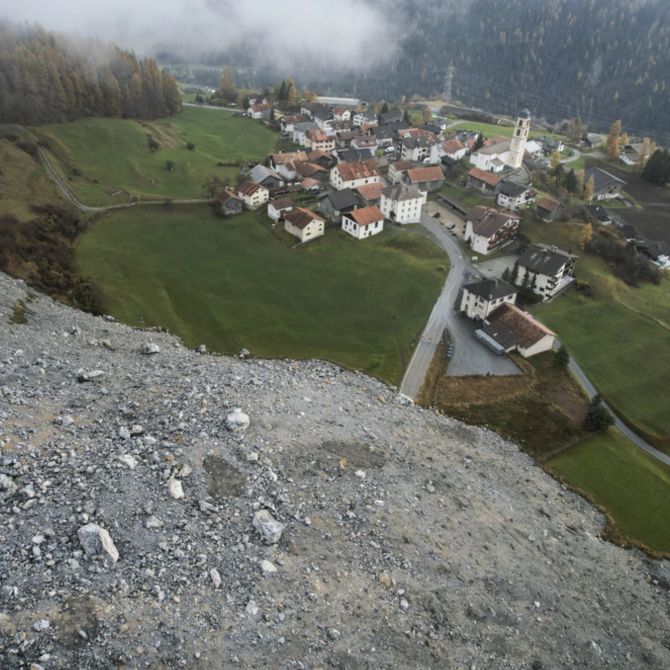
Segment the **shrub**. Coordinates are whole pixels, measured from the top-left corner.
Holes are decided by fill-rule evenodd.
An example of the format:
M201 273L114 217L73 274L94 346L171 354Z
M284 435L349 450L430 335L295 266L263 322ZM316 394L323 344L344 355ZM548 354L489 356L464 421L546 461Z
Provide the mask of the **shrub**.
M606 409L602 402L602 399L598 394L592 398L589 404L584 422L584 427L588 430L594 432L602 432L614 424L614 418L610 412Z

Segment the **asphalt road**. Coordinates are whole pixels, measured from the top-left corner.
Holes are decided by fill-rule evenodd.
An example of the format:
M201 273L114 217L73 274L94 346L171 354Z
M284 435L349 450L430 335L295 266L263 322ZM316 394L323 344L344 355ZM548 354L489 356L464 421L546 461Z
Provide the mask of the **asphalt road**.
M658 461L670 466L670 456L660 451L651 445L627 426L607 404L603 403L614 418L615 424L615 428L625 437L636 446ZM575 378L582 387L590 400L592 398L599 393L577 362L570 356L569 365L569 369ZM556 349L561 345L557 340Z
M474 325L471 321L460 316L454 308L462 283L475 276L476 271L444 224L459 221L455 214L445 211L441 216L442 223L429 215L423 210L421 224L430 232L436 241L449 255L451 267L441 293L435 304L400 385L400 393L412 399L417 397L421 389L445 328L449 331L454 352L447 369L447 374L455 376L482 375L505 375L518 374L519 370L509 358L493 354L473 337Z

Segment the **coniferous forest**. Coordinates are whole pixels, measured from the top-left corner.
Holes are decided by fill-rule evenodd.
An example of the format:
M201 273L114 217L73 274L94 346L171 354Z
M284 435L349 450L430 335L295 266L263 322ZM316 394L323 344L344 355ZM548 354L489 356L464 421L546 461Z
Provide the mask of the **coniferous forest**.
M181 104L180 94L174 77L166 71L161 71L153 58L139 59L115 46L92 40L71 40L37 27L19 27L0 22L0 122L7 123L34 124L66 121L88 116L99 116L152 119L179 111Z

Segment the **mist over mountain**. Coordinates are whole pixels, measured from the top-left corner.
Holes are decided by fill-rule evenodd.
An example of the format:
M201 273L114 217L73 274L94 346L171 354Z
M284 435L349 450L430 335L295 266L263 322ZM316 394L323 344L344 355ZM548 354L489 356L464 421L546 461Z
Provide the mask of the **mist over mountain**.
M246 6L226 0L179 1L168 4L154 0L140 3L124 0L89 3L73 0L49 7L39 0L26 0L19 5L0 0L0 15L16 21L38 22L49 28L114 42L173 67L178 75L199 83L216 85L219 67L230 64L238 70L238 84L260 88L290 74L303 86L330 93L355 94L363 98L397 100L404 96L432 96L450 92L453 99L501 113L512 113L524 106L553 122L579 114L593 129L605 129L618 117L633 134L653 134L661 141L670 142L670 4L665 0L467 0L343 0L337 4L320 0L298 0L287 4L262 0Z

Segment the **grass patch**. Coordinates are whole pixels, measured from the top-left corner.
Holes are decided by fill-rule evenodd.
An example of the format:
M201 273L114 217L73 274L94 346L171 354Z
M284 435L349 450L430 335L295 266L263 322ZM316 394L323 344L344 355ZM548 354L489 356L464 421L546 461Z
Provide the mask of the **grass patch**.
M670 404L665 393L659 392L665 387L670 371L670 282L667 278L658 286L646 284L638 288L631 287L612 275L604 261L579 249L578 238L582 225L574 223L524 224L524 233L533 241L544 241L581 254L576 267L577 279L590 283L595 297L587 298L573 289L551 303L538 306L534 312L555 331L600 391L630 425L661 449L670 451Z
M277 133L250 119L234 117L227 112L197 108L185 108L178 114L151 122L116 119L90 118L68 123L41 126L37 131L57 159L73 190L87 205L108 204L127 200L131 194L156 198L202 198L202 187L208 178L215 176L233 184L240 169L236 164L242 161L263 160L273 149L279 137ZM147 137L150 133L158 142L161 148L153 153L148 150ZM168 160L174 164L174 172L165 169ZM187 149L188 141L196 145L192 151Z
M618 433L613 431L608 434L596 437L549 461L545 467L551 472L579 491L603 509L609 516L608 537L622 544L637 544L657 553L670 554L670 527L667 522L670 511L670 469L652 459L633 446Z
M38 206L59 201L59 195L41 165L7 138L0 138L0 214L12 216L21 221L26 221L34 217L30 206Z
M111 213L95 223L80 240L77 251L80 267L101 289L105 309L127 323L142 326L164 326L180 336L191 347L204 342L211 350L235 354L244 346L256 354L269 357L322 358L369 373L397 384L412 352L413 342L421 331L444 280L449 259L437 249L429 250L425 240L410 242L402 232L398 243L390 230L360 243L340 231L328 231L325 237L295 250L295 240L277 228L273 230L262 213L248 213L226 220L216 217L207 206L187 209L167 208Z
M450 183L445 183L438 193L454 201L467 209L480 205L487 207L496 207L496 201L494 197L488 197L463 187Z

